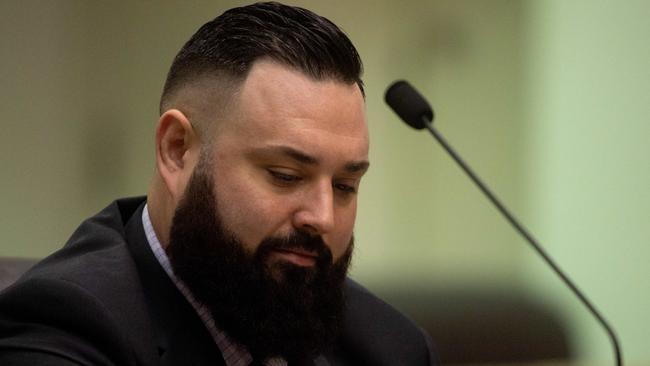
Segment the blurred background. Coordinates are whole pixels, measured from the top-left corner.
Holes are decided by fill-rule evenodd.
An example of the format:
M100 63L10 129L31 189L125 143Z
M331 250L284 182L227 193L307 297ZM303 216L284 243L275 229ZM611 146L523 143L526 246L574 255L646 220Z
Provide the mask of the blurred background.
M620 335L627 365L650 365L650 123L650 21L650 2L642 0L436 1L338 0L330 1L289 1L328 17L346 31L364 59L372 166L362 186L356 232L357 248L352 276L410 315L431 332L447 363L614 365L611 344L595 321L426 133L409 129L383 103L384 88L395 79L409 79L431 102L436 112L436 125L602 311ZM145 194L153 167L153 140L160 92L169 66L176 52L200 25L241 1L27 1L0 1L0 112L3 120L0 135L0 256L42 258L61 246L79 223L118 197ZM555 349L544 357L514 358L505 354L532 355L544 346ZM448 343L456 344L456 356L446 349Z

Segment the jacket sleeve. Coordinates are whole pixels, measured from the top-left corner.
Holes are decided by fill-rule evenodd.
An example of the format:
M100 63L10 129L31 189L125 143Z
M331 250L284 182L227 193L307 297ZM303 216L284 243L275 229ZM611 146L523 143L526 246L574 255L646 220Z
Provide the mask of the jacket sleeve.
M429 366L437 366L441 365L441 363L433 341L428 333L424 328L420 327L419 327L424 337L427 349L428 350Z
M0 365L128 365L133 363L126 345L121 339L110 313L93 295L77 284L61 279L30 278L22 280L0 293Z
M38 365L69 366L79 366L80 364L72 360L67 359L59 355L41 352L24 350L0 350L0 364L4 366L15 366Z

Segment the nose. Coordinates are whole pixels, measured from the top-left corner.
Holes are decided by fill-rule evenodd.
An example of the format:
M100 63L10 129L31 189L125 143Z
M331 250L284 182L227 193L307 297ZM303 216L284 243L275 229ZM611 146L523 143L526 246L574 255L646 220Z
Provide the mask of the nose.
M315 184L300 197L301 201L293 217L293 224L295 228L313 235L320 235L325 234L332 230L334 226L334 202L333 189L330 182L325 180Z

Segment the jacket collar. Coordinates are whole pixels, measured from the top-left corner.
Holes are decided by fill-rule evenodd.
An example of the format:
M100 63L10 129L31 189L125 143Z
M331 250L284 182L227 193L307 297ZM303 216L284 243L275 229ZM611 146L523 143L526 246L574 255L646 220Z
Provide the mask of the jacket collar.
M124 228L125 238L134 260L140 277L152 325L154 340L162 365L176 365L180 364L199 365L225 365L224 360L206 328L191 306L175 286L156 259L147 241L141 221L145 201L142 197L140 203L135 211L130 210L131 205L119 205L122 216L130 216Z

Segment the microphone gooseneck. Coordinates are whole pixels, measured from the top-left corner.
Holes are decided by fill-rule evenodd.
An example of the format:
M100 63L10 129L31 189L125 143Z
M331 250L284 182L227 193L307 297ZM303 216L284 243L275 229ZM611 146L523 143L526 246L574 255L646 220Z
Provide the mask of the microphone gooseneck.
M385 101L399 117L410 126L418 130L426 128L450 155L453 159L486 196L513 227L532 247L553 270L603 327L611 340L614 349L616 365L622 366L622 355L618 339L613 329L587 298L546 252L536 239L532 235L510 212L498 198L449 144L443 136L432 125L434 113L431 107L424 97L406 81L401 80L393 83L387 90L385 96Z

